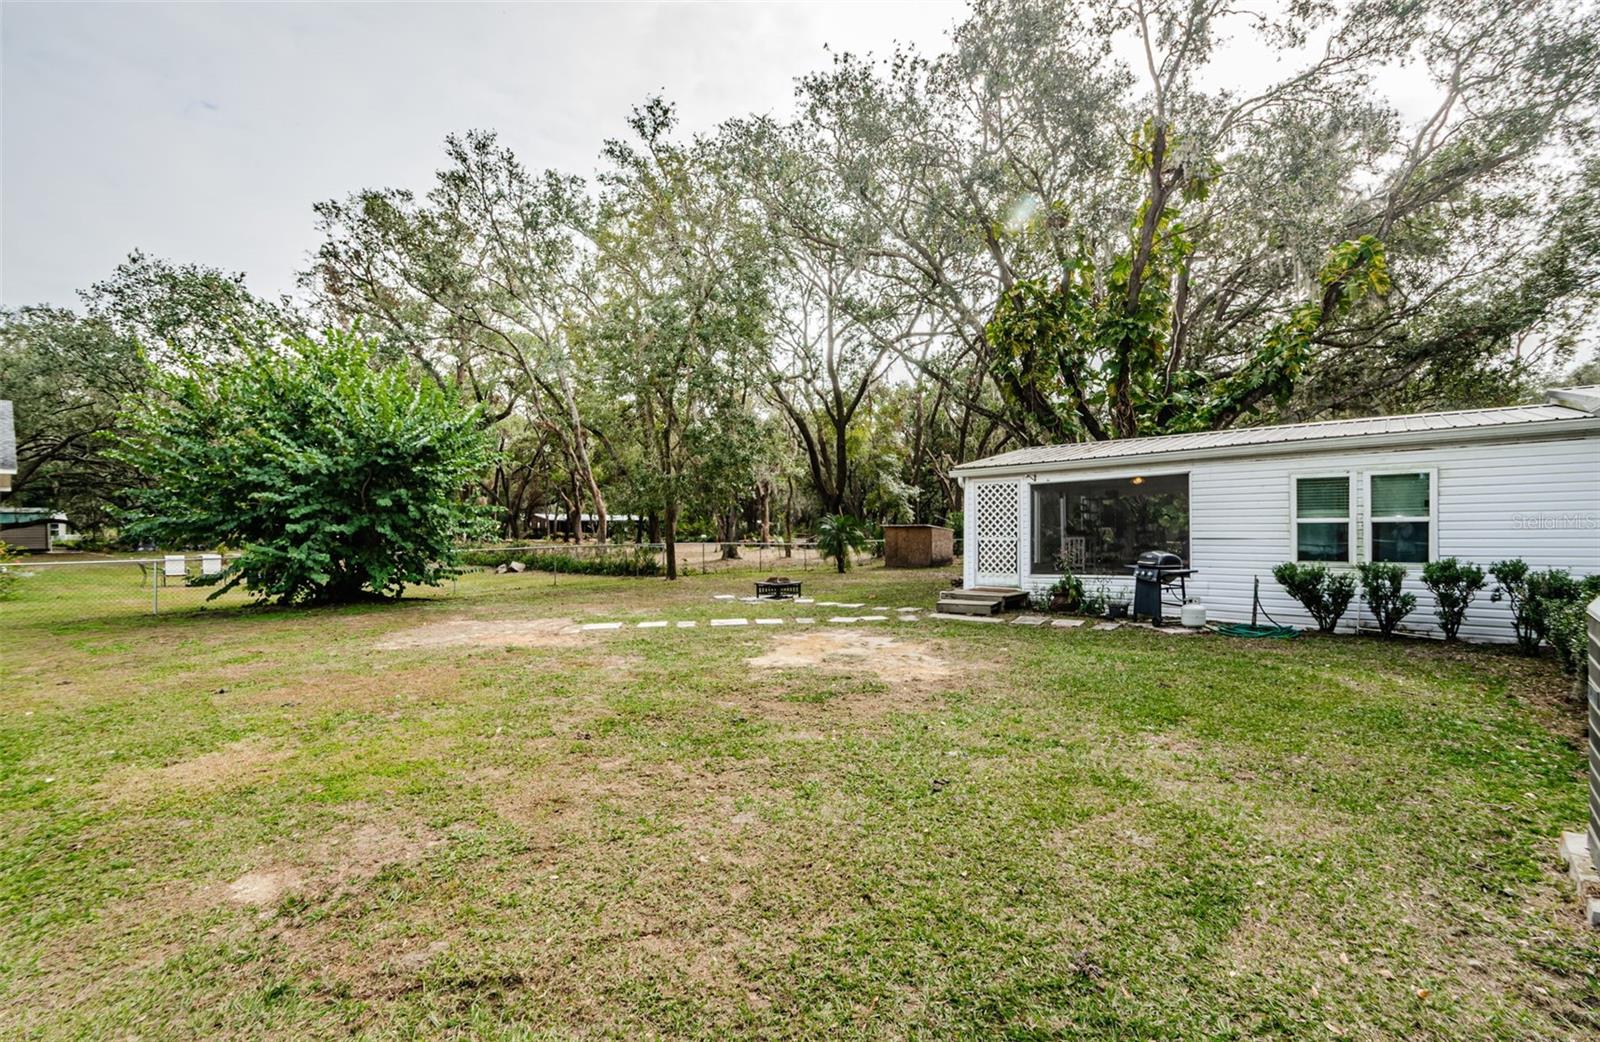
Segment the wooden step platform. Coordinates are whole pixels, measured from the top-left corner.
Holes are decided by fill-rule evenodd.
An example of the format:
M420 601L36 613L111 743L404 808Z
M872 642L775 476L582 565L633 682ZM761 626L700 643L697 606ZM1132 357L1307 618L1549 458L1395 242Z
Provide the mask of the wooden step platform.
M1030 604L1028 591L1013 587L980 587L944 590L939 593L937 611L950 614L979 615L992 615L1003 611L1025 608Z

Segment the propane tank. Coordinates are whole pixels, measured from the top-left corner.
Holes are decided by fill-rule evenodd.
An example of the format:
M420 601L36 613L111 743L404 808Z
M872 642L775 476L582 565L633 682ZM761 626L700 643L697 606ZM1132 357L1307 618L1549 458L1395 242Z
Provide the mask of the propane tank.
M1193 628L1203 627L1206 623L1206 610L1203 604L1196 600L1192 600L1187 602L1181 607L1180 617L1181 623L1184 627Z

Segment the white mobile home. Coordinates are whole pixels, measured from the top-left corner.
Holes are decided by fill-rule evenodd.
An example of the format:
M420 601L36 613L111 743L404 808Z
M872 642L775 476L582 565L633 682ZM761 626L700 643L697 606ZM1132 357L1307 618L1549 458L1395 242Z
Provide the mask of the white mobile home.
M1313 621L1271 578L1272 567L1284 561L1321 562L1336 568L1374 560L1402 563L1420 604L1401 629L1418 634L1437 634L1431 599L1419 579L1424 562L1451 556L1483 565L1518 556L1536 568L1561 567L1582 575L1600 572L1600 386L1551 391L1546 404L1320 422L1027 448L964 464L953 471L963 481L966 525L965 584L1045 591L1066 568L1113 591L1132 587L1128 567L1146 549L1175 552L1196 570L1187 587L1215 621L1249 621L1255 580L1259 578L1262 607L1281 623L1309 626ZM1491 603L1487 590L1471 605L1461 635L1468 640L1507 641L1513 637L1505 604ZM1358 599L1340 625L1343 630L1365 629L1373 622Z

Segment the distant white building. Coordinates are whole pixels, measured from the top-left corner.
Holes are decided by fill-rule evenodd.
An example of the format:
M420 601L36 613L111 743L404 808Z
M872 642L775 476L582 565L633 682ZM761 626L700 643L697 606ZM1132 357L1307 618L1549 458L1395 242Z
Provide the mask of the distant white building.
M18 471L15 431L14 426L13 403L8 400L0 400L0 492L8 492L11 487L11 479Z
M1187 592L1204 603L1212 621L1249 621L1256 578L1263 607L1283 624L1312 625L1312 620L1271 578L1272 567L1284 561L1321 562L1337 568L1375 560L1403 563L1420 604L1401 628L1412 633L1437 633L1431 599L1419 579L1425 561L1452 556L1482 565L1519 556L1535 567L1561 567L1582 575L1600 572L1600 385L1551 391L1546 404L1309 423L1026 448L961 465L953 472L964 484L966 528L965 585L1047 590L1061 574L1063 559L1074 572L1113 591L1132 589L1127 566L1146 549L1175 552L1196 570ZM1513 637L1506 605L1490 601L1487 589L1472 605L1461 633L1467 639L1507 642ZM1341 624L1342 630L1365 629L1373 622L1357 599Z

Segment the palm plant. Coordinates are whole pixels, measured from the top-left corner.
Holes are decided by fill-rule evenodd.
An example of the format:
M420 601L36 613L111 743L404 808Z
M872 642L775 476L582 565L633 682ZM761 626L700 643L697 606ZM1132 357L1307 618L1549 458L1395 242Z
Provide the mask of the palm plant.
M816 543L819 552L825 557L834 561L839 572L843 573L849 568L851 553L866 549L869 545L868 533L859 520L847 515L837 514L823 517L817 526Z

